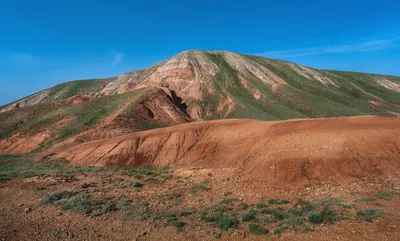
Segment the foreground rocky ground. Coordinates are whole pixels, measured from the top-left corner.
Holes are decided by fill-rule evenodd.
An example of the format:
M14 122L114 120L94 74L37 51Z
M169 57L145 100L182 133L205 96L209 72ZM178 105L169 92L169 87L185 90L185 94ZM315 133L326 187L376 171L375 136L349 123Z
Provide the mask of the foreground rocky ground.
M229 174L233 170L188 168L184 166L164 167L96 167L86 168L70 167L60 161L34 161L28 156L2 155L0 169L0 240L159 240L211 240L215 239L228 240L256 240L265 239L278 240L400 240L400 187L399 174L383 178L366 178L344 183L327 183L298 187L273 188L260 182L247 182Z

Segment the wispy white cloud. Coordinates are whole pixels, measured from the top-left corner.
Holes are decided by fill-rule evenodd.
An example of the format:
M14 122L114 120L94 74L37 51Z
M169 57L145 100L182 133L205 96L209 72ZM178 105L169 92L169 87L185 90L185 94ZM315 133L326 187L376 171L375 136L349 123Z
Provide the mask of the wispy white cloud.
M37 56L33 55L29 53L12 53L10 56L11 61L16 64L23 65L35 66L39 66L44 65L44 63L43 59Z
M118 54L115 54L114 61L113 60L112 65L116 65L123 61L124 59L124 55L120 53L116 53Z
M358 52L371 51L375 50L392 48L400 46L400 38L391 38L387 39L381 39L369 41L359 42L355 42L319 47L315 47L295 49L278 51L271 51L255 54L257 55L266 57L277 58L284 58L305 56L312 55L317 55L333 53L345 53Z

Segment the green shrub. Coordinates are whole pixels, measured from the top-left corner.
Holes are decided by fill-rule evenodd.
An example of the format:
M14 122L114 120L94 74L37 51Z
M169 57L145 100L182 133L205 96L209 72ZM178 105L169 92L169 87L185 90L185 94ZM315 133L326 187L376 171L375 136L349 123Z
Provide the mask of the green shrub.
M11 177L3 176L5 175L0 175L0 183L3 182L7 182L11 180Z
M311 204L307 204L303 206L302 209L303 212L309 212L313 210L313 205Z
M206 222L214 222L220 218L218 216L222 215L220 213L211 215L209 215L205 212L202 212L200 216L201 220L205 221Z
M304 222L304 218L302 217L293 217L295 218L290 218L285 220L285 223L291 225L302 225Z
M167 216L167 222L171 225L175 227L180 228L184 226L184 223L182 222L177 218L173 216L169 216L168 218Z
M199 191L207 191L211 190L211 188L203 182L196 184L191 187L189 191L189 192L193 194Z
M268 204L280 204L281 203L279 199L270 199L269 201L268 199Z
M237 209L238 210L245 210L250 206L246 203L241 203Z
M343 207L341 208L349 209L354 208L354 205L350 204L340 204L337 206Z
M296 209L290 208L287 212L288 215L293 216L303 216L304 214L303 208L302 210L298 210Z
M265 228L252 223L252 224L249 225L249 232L255 234L268 234L269 231Z
M277 229L276 229L272 232L276 235L280 235L281 234L281 230Z
M42 203L46 204L50 203L55 205L59 207L60 209L65 210L70 210L76 212L87 214L91 214L93 216L98 216L108 212L114 211L118 210L114 204L106 203L102 200L98 200L86 195L73 191L63 190L64 191L59 191L51 193L45 196L45 197L42 201Z
M41 202L45 204L50 203L54 203L60 200L64 199L69 198L79 193L75 191L63 190L61 191L57 191L50 193L47 194Z
M238 224L239 223L236 217L235 216L227 215L222 215L220 219L218 221L217 219L216 227L217 227L223 230L228 230L229 228L236 227Z
M125 170L120 174L131 176L136 178L137 179L142 180L147 182L159 184L164 182L173 178L172 170L170 168L166 167L159 167L159 168L148 166L144 165L146 166L134 167L126 167L122 170Z
M392 197L390 193L386 192L380 192L375 195L380 199L387 200L391 200Z
M104 203L101 207L101 213L104 213L111 212L119 210L117 209L115 204L111 204L107 203L105 205Z
M271 215L271 219L270 217L269 222L276 222L284 219L283 210L282 208L277 208L273 209L266 209L261 211L262 213Z
M45 190L48 188L41 186L37 186L35 189L40 191L41 190Z
M54 203L61 208L63 210L71 210L77 212L88 214L92 211L94 207L98 205L98 203L97 203L85 196L81 195L76 195L78 196L73 196L69 198L62 199Z
M375 219L383 215L384 213L385 212L381 209L375 208L368 208L357 212L356 215L356 219L359 221L363 221L372 222L374 218Z
M252 209L250 210L249 211L249 212L243 215L242 216L242 221L247 222L247 221L251 221L253 218L254 220L254 218L257 213L257 211L253 209Z
M260 209L262 208L266 208L268 206L264 203L258 203L257 202L256 207Z
M154 214L149 208L149 204L145 202L141 203L131 203L128 199L124 198L122 198L117 205L116 208L124 212L130 219L141 221L139 220L144 220L150 217Z
M325 206L321 212L312 212L309 217L309 222L314 224L329 223L334 223L338 218L335 214L329 207Z
M174 212L170 213L170 216L178 216L176 217L186 216L196 213L197 210L196 209L192 207L193 208L189 208L185 210L179 211Z
M280 220L283 220L284 218L283 214L278 212L274 212L272 215L272 218L269 220L272 222L276 222Z
M221 213L226 212L231 210L232 209L228 207L220 204L214 204L216 205L212 205L210 208L211 211L213 212L217 212Z
M237 216L229 215L225 215L221 213L216 213L212 215L208 216L206 212L205 214L204 211L201 215L201 219L204 221L209 222L214 222L216 227L217 227L223 230L226 230L232 227L236 227L238 224L239 223L236 217Z

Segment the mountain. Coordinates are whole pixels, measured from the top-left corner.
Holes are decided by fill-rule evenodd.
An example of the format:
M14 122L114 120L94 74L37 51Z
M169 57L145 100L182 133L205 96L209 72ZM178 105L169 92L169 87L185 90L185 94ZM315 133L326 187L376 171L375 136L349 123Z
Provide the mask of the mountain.
M297 118L314 118L344 116L377 115L398 115L400 111L400 77L315 69L280 60L276 60L224 51L186 51L146 69L129 72L119 76L102 79L73 81L60 84L4 106L0 110L0 152L7 153L41 151L51 148L60 148L78 143L107 138L144 130L202 120L234 118L245 118L263 120L283 120Z

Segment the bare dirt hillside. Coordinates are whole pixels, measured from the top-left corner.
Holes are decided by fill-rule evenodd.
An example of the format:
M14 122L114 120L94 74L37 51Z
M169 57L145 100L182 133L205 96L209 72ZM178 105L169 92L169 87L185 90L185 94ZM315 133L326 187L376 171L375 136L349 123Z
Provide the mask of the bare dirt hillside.
M343 181L357 179L364 177L388 176L400 168L400 118L374 117L352 117L346 118L310 119L275 122L265 122L253 120L221 120L186 124L160 129L135 133L108 139L84 143L65 149L54 149L52 154L59 158L65 158L74 165L95 166L120 165L125 166L150 165L155 166L178 165L194 168L209 168L223 170L233 170L233 175L238 175L246 179L264 182L269 186L292 185L300 185L328 181Z

